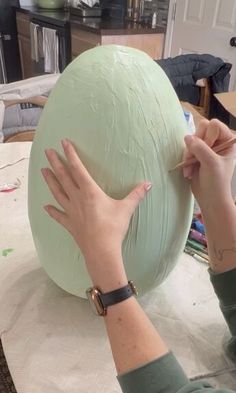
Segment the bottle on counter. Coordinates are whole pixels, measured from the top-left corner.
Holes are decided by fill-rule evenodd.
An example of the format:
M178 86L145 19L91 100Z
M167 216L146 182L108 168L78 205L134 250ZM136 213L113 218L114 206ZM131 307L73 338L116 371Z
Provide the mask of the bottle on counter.
M139 21L142 21L144 14L145 0L140 0L139 15Z
M127 3L127 17L128 19L132 19L133 7L133 0L128 0Z
M154 12L152 18L152 28L156 28L157 24L157 12Z
M68 10L70 8L71 4L71 0L65 0L65 2L64 6L65 10Z
M140 0L133 0L133 13L132 17L133 21L137 22L139 19L139 12L140 4Z

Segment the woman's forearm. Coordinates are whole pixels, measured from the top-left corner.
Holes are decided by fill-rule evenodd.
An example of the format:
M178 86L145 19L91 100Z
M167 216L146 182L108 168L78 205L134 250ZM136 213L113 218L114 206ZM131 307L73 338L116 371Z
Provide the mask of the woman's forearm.
M118 374L122 374L136 368L162 356L168 352L167 348L152 324L134 297L132 297L124 301L113 306L109 307L107 314L104 319L117 371Z
M118 374L121 374L160 357L169 351L150 321L145 314L134 297L113 306L109 307L105 322ZM236 209L233 200L229 199L223 204L217 205L217 201L207 208L202 211L206 227L211 268L216 272L224 272L232 269L236 267ZM123 271L116 276L116 280L124 280ZM109 281L104 277L104 285ZM124 264L116 264L120 266ZM110 288L115 290L115 287Z
M162 356L168 352L167 348L152 324L136 300L133 295L131 298L112 306L108 307L107 314L104 319L118 375L122 374L136 368ZM104 260L104 270L98 271L91 274L94 285L99 287L104 293L117 289L123 286L127 285L128 280L126 276L121 255L117 253L117 256L113 255L114 260ZM96 260L97 256L94 256L93 266L97 265ZM117 268L113 269L115 265Z

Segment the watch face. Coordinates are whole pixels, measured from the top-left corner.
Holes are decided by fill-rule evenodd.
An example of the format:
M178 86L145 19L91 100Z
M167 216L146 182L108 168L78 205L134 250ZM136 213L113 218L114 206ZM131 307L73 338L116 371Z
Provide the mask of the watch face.
M96 288L89 288L86 292L87 297L89 301L93 311L96 315L102 316L106 315L106 310L101 301L100 296L100 291Z

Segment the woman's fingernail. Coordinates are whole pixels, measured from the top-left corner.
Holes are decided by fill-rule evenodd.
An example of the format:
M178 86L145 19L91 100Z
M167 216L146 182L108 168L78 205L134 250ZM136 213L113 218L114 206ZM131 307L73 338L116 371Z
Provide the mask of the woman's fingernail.
M190 168L189 167L185 167L183 170L184 177L189 177L190 173Z
M63 148L67 148L68 144L68 140L66 139L64 139L61 141Z
M183 168L183 174L184 178L187 178L188 176L188 172L187 168Z
M49 212L49 205L46 205L44 206L43 207L46 212Z
M151 183L147 183L145 186L145 190L148 191L152 188L153 184Z
M184 139L186 144L188 144L192 142L194 138L193 135L186 135Z
M189 177L191 174L192 169L189 165L188 167L183 168L183 174L185 178L189 178Z
M42 174L45 178L47 174L47 168L42 168L41 171Z
M45 148L45 153L47 157L50 156L50 155L53 151L53 149L51 149L47 148L46 150Z

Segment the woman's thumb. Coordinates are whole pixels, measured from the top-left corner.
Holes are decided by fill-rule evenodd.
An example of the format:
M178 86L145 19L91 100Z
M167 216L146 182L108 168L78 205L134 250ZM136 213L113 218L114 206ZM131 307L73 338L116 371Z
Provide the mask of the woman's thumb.
M127 196L124 200L127 204L131 214L133 214L136 208L139 204L145 197L148 192L152 187L152 183L148 182L144 182L137 185Z
M187 135L184 140L188 150L201 164L210 164L215 160L217 156L215 152L201 139L196 136L192 135Z

